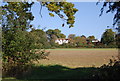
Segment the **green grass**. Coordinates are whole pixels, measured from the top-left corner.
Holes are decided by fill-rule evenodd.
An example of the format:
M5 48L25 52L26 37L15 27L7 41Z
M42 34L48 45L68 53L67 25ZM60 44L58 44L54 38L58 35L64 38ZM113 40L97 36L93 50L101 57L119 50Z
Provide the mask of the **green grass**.
M5 81L30 81L28 80L32 81L31 80L35 81L38 80L42 80L40 79L44 80L44 81L49 79L50 80L57 79L55 80L62 79L70 80L73 79L91 79L94 74L94 72L98 70L98 68L90 67L76 68L72 69L74 68L71 68L59 65L55 65L43 66L44 65L36 66L34 65L29 73L13 78L14 77L10 78L12 77L6 77L2 80Z
M55 49L47 49L50 50L118 50L118 48L57 48Z

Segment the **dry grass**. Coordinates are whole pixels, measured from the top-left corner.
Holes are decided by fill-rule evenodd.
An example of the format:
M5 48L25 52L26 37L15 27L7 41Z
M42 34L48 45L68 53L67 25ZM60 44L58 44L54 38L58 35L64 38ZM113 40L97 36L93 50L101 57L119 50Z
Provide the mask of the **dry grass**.
M111 56L115 56L115 58L118 54L118 50L116 49L51 49L46 51L50 51L51 52L49 56L49 60L44 60L46 59L40 60L38 64L48 65L52 65L57 64L70 67L72 68L81 67L91 67L93 66L98 67L109 62L109 59L113 57Z

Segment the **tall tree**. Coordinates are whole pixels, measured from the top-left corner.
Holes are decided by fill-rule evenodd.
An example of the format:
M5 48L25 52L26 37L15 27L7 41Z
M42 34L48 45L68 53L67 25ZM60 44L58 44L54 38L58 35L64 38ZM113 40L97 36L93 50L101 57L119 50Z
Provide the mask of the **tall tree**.
M108 45L112 43L113 42L115 42L115 32L112 31L112 29L106 29L106 30L103 34L101 40L102 43Z
M30 34L30 33L25 30L27 30L31 27L30 24L30 20L31 22L34 18L30 9L33 3L29 4L26 2L22 3L14 2L8 2L8 4L6 4L3 6L2 7L2 39L2 45L3 67L3 72L9 73L11 76L15 76L21 72L21 73L23 72L25 67L28 64L30 64L34 61L32 60L37 60L43 58L44 54L44 52L42 53L40 52L36 54L36 51L32 49L36 49L37 45L35 45L35 43L34 36Z
M2 33L3 33L2 35L3 39L2 44L2 48L4 53L3 54L3 60L7 62L11 62L15 63L16 62L20 63L24 63L24 64L28 62L29 61L31 60L29 59L30 60L25 60L28 59L27 55L29 56L31 48L30 45L32 44L27 43L28 41L26 38L27 34L28 35L26 31L29 27L29 21L33 20L34 17L33 17L31 12L29 12L29 8L32 6L32 2L31 4L25 3L27 2L23 3L17 3L13 2L13 3L8 2L8 4L4 5L2 9L3 13L2 14L3 23L2 24ZM20 56L19 54L18 53L20 53L23 57L20 58L23 58L25 54L26 54L26 58L24 59L22 59L16 58ZM16 56L17 54L18 54L18 56Z

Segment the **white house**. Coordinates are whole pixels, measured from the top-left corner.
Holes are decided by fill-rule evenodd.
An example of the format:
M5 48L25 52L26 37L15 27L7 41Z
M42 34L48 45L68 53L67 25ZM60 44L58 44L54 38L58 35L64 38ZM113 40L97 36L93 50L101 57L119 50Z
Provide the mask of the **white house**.
M94 43L99 42L99 40L95 39L91 41Z
M61 44L66 43L70 42L69 41L69 39L61 38L59 38L55 40L55 43Z

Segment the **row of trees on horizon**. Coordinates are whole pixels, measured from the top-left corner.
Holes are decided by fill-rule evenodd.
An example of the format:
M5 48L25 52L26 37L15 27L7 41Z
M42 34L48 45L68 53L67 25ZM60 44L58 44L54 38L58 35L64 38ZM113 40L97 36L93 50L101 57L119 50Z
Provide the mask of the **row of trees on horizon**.
M40 48L44 49L42 48L115 48L117 47L116 43L117 39L116 41L117 38L115 37L117 37L115 32L111 29L106 29L105 32L103 32L101 39L99 42L92 42L93 40L97 40L94 35L86 37L85 35L77 36L74 34L69 34L69 35L67 38L65 34L61 33L61 30L57 29L49 29L46 31L45 31L41 29L34 29L34 28L29 32L27 32L33 35L33 39L36 39L36 43L34 43L38 45L38 49ZM64 43L60 45L57 43L55 43L55 40L59 38L70 39L69 43Z

